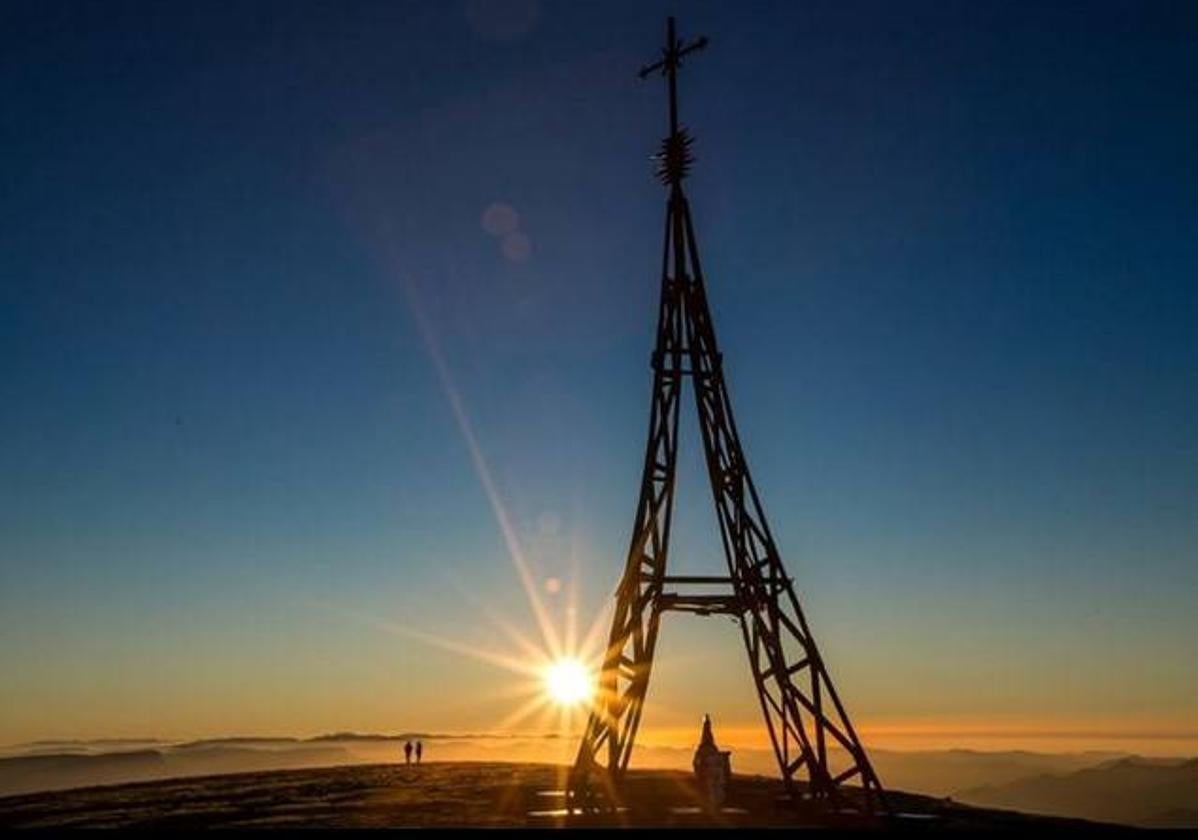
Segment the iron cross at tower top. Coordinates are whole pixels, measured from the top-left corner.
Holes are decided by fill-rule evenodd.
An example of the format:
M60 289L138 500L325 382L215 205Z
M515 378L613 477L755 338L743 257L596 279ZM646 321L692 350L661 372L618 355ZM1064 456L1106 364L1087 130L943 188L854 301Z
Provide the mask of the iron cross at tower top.
M662 51L662 59L642 67L638 74L641 79L645 79L652 73L659 70L668 79L670 134L663 142L661 153L656 157L659 162L658 175L662 182L676 189L687 173L692 159L688 150L692 140L685 129L679 129L678 120L676 73L683 57L707 46L708 38L701 37L689 43L679 40L675 28L675 19L670 16L667 25L667 42Z

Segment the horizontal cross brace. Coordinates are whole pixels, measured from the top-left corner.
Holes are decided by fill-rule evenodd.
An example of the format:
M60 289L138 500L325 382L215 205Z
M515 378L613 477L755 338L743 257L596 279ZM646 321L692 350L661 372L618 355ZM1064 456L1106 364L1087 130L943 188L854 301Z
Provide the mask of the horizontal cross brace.
M664 367L660 362L654 359L651 365L653 370L660 370L664 375L682 377L692 377L696 376L696 372L688 368L680 368L676 369ZM707 378L714 377L717 371L699 371L697 375L701 380Z
M666 576L663 581L664 584L684 584L707 585L732 585L733 581L731 577L723 576Z
M741 600L736 595L697 595L677 593L663 593L658 600L659 608L664 611L674 611L693 612L700 615L719 614L740 615L744 610Z
M702 375L714 375L722 366L722 353L717 353L712 357L707 358L711 365L710 369L698 371ZM662 368L665 356L674 355L672 350L652 352L650 356L651 367L655 369ZM683 375L692 375L693 371L688 368L665 368L667 372ZM680 356L689 359L692 353L691 348L681 347L676 351Z

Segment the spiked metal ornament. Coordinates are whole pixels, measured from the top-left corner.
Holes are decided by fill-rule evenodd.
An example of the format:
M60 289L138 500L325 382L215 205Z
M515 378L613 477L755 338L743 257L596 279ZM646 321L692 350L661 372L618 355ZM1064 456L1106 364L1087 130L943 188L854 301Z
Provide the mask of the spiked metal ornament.
M664 184L669 185L680 182L688 175L694 159L690 149L694 141L685 128L681 128L661 142L660 152L651 158L657 162L656 176Z

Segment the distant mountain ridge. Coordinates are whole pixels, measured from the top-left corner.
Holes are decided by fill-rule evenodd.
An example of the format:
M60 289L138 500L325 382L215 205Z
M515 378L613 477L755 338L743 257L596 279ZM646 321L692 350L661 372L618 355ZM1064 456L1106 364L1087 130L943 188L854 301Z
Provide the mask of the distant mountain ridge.
M1003 784L982 786L958 792L957 799L972 804L1013 809L1025 812L1068 816L1153 827L1198 827L1198 759L1178 760L1125 757L1066 774L1045 774L1020 779Z
M113 752L116 748L177 750L203 748L213 746L262 745L293 745L336 742L386 743L413 740L493 739L537 737L496 733L437 733L433 732L365 733L348 731L322 734L306 737L245 735L179 740L153 738L43 739L0 746L0 760L9 757L21 757L38 754L105 754ZM557 734L547 734L545 738L555 738Z
M0 758L0 796L120 783L160 780L179 777L264 770L299 768L346 763L349 757L343 749L328 747L312 747L287 750L268 750L214 745L203 749L145 749L94 754L65 753L37 754Z
M500 742L512 736L497 734L472 735L410 732L391 734L343 732L323 734L306 738L279 736L232 736L175 742L159 739L62 739L35 741L9 747L9 755L0 757L0 797L91 786L162 780L177 777L305 768L401 759L400 744L414 740L444 743L471 740Z
M871 760L885 786L942 796L957 796L959 790L983 786L994 786L1037 775L1067 773L1127 756L1108 752L1056 753L1038 753L1022 750L987 752L965 749L958 749L904 752L877 749L870 752Z

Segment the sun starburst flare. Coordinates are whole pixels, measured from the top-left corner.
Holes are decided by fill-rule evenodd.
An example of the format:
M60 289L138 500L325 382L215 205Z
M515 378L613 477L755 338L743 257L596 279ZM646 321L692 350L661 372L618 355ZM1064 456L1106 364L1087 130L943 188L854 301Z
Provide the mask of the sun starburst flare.
M544 672L544 688L547 695L551 700L562 706L576 706L590 699L593 694L594 675L584 663L572 658L565 658L552 663Z

